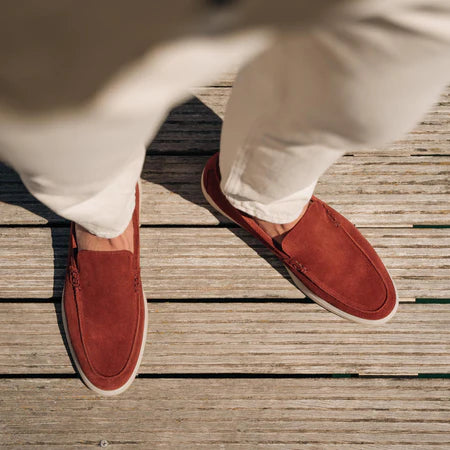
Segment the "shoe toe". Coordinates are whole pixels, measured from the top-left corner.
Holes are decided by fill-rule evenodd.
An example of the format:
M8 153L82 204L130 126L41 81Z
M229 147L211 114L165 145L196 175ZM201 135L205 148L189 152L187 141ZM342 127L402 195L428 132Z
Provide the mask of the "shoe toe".
M309 290L317 295L316 297L331 305L343 313L342 315L359 319L363 321L383 321L393 313L397 303L395 288L387 270L370 244L348 220L319 200L315 198L294 234L289 233L283 242L283 249L293 257L294 263L299 260L302 269L297 273Z
M140 284L136 284L134 277L133 254L127 251L106 252L82 251L78 253L77 261L79 268L79 287L72 291L70 283L66 281L66 291L64 297L66 308L65 316L68 323L69 338L75 351L77 365L84 380L91 388L104 395L111 394L125 386L135 374L145 338L145 301Z

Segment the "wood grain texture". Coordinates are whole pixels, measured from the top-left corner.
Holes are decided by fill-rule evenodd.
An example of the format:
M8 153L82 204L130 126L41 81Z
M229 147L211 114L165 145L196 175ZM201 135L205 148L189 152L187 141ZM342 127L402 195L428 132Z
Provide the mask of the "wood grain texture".
M225 116L226 105L232 90L221 87L212 87L210 88L198 88L192 91L196 98L174 111L151 147L154 152L175 151L182 151L186 142L191 150L211 152L218 151L217 140L214 136L220 126L220 122ZM394 142L375 148L360 148L355 154L369 154L375 151L382 154L397 155L450 154L450 85L442 94L438 102L430 107L420 123L415 126L412 131ZM213 120L215 114L217 120ZM198 142L197 147L194 142Z
M331 374L338 373L368 375L412 375L431 373L450 373L450 304L402 304L396 316L387 325L375 327L363 326L345 321L313 304L290 302L241 302L149 302L149 328L145 353L140 373L177 373L182 374L201 373L296 374ZM51 373L74 373L63 338L59 303L0 303L0 373L8 374Z
M138 379L128 391L119 397L100 398L87 391L78 380L0 380L0 400L2 411L0 437L3 449L18 448L34 448L83 449L97 447L101 440L107 440L114 449L202 448L207 449L357 449L444 449L449 447L450 419L449 399L450 391L450 380L276 379Z
M157 154L170 152L182 154L186 152L191 152L210 154L218 151L220 142L220 134L227 101L231 90L225 89L213 89L197 92L197 96L172 111L149 147L151 153ZM447 94L446 101L432 107L424 118L422 122L415 126L413 130L394 142L375 148L364 147L353 152L357 156L363 156L376 153L388 156L429 155L448 155L450 151L450 126L449 121L450 101Z
M322 176L317 185L315 195L327 202L358 226L409 226L422 224L431 225L448 225L450 220L450 156L445 157L388 157L374 154L366 157L344 156ZM208 156L186 156L148 155L142 172L143 199L141 218L143 224L212 225L229 220L211 210L201 192L200 176ZM63 219L47 209L29 194L14 172L3 167L0 174L3 181L0 197L0 224L26 224L65 223Z
M303 294L294 287L281 263L258 241L241 228L145 228L141 229L141 259L143 284L149 299L218 298L302 298ZM364 234L378 252L392 275L402 301L409 301L415 298L448 298L450 290L449 258L450 234L447 229L380 229L362 229ZM43 298L58 297L61 291L67 255L68 228L0 228L0 298Z

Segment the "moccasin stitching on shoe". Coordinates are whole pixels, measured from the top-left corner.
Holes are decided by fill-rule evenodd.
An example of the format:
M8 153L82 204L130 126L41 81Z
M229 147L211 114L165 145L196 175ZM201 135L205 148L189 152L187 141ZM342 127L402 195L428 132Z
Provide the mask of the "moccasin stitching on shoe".
M350 249L354 246L356 251L352 258L358 258L357 265L360 270L364 265L368 272L372 272L376 279L371 282L378 285L377 292L378 296L382 295L383 299L375 302L373 296L371 298L372 307L366 310L374 312L380 310L384 304L388 294L383 276L378 268L372 261L364 250L343 227L339 226L329 229L329 234L335 233L339 233L339 229L344 233L343 238L339 243L349 243L345 248ZM362 306L360 303L355 304L351 297L347 296L344 292L339 292L326 281L323 276L319 278L317 267L316 270L309 268L307 277L317 286L333 296L336 302L345 307L353 308L355 311ZM301 259L306 266L311 267L307 262L309 256L307 252L299 255L298 250L299 244L295 238L300 238L300 242L304 240L307 230L303 230L305 222L303 222L291 230L283 241L282 246L283 250L289 255L295 254L295 259ZM325 208L328 216L330 215L326 207L328 206L313 196L313 201L317 206L317 208ZM311 205L304 217L309 214L307 220L311 220L311 216L314 211L315 205ZM355 266L355 259L348 258L340 258L339 263L346 260ZM320 264L326 265L327 261L319 261ZM333 269L336 273L339 269L338 267ZM365 278L368 280L369 273L367 273ZM316 241L320 239L316 235ZM333 260L331 256L328 261ZM341 216L341 220L346 219ZM334 222L338 220L334 217ZM308 239L309 244L312 239ZM371 294L368 291L367 295ZM328 248L326 252L328 255Z

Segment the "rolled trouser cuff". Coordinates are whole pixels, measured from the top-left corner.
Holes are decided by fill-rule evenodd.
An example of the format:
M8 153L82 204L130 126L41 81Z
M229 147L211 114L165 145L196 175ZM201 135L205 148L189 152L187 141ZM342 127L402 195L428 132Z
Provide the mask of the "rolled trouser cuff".
M296 192L290 196L271 203L265 204L252 200L247 200L235 195L224 193L228 201L236 208L256 218L272 223L283 224L291 222L297 219L300 215L304 207L312 197L317 181L307 187L301 190Z
M131 161L129 165L112 179L106 185L98 183L80 186L83 192L66 191L60 187L39 184L36 180L20 173L21 179L31 194L57 214L84 227L89 232L99 237L106 238L115 238L124 232L130 222L135 206L135 190L142 168L143 161L140 157Z

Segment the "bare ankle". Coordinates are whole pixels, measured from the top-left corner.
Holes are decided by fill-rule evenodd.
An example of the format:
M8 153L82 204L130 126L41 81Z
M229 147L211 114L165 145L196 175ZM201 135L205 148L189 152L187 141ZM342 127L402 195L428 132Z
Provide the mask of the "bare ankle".
M298 222L303 216L306 211L308 204L306 204L299 216L293 221L287 223L281 224L274 223L253 217L255 221L263 230L265 232L278 244L280 244L284 238L289 232Z
M81 250L106 251L123 250L128 250L132 252L134 251L133 238L133 225L131 220L130 223L122 234L114 238L102 238L91 233L79 224L75 224L75 232L78 248Z

